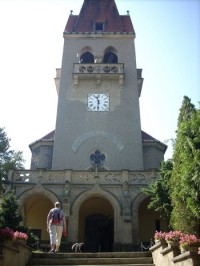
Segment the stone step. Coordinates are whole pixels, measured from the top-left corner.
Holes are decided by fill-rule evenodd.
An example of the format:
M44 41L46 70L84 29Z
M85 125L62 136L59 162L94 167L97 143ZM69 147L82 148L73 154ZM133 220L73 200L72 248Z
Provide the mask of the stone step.
M152 255L150 251L145 251L143 252L106 252L88 253L83 252L81 253L72 253L62 252L51 254L47 252L39 253L34 253L33 251L33 258L37 258L53 256L55 257L56 256L68 258L126 258L145 257L152 257Z
M46 253L34 253L30 261L29 265L35 265L39 266L46 265L50 266L57 265L61 266L64 265L72 266L77 265L81 266L86 265L101 265L115 266L113 265L121 266L119 265L128 266L153 266L153 260L150 252L112 252L108 253L77 253L79 254L71 253L56 253L52 254Z
M148 264L144 263L146 264L117 264L117 266L155 266L154 264ZM42 266L46 265L50 266L54 266L56 265L54 264L37 264L34 266L38 265L36 266ZM66 266L66 265L69 266L73 266L75 265L64 264L60 264L55 266ZM115 264L103 264L105 266L116 266ZM91 264L90 266L102 266L102 264L94 264L93 265ZM77 264L77 266L88 266L88 264L84 265ZM28 264L28 266L30 265L32 264Z

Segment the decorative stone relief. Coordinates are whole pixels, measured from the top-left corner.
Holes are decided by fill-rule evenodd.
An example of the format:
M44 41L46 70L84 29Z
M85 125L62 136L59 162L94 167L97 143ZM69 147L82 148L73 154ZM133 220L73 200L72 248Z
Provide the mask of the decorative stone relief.
M66 218L70 216L70 206L69 197L68 196L64 196L63 199L63 211Z
M70 195L71 186L69 181L66 181L65 184L64 188L65 192L65 195L68 196Z
M99 137L101 137L106 138L114 143L120 152L124 149L124 146L118 138L111 133L102 131L95 130L83 134L76 139L74 141L72 144L72 148L74 152L77 152L81 144L82 144L89 139Z
M156 174L153 170L152 172L130 172L129 175L129 183L132 184L147 184L151 183L154 179L155 180L157 175Z
M122 198L123 212L123 217L124 221L131 221L131 217L130 204L130 198L129 187L128 182L124 182L123 185L122 196L123 194Z
M128 182L124 182L123 185L123 194L124 196L128 196L129 195L129 191Z

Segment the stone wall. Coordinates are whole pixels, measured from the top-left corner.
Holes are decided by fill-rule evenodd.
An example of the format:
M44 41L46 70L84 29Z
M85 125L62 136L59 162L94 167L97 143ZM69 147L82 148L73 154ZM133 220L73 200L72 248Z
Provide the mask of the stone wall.
M32 249L28 246L26 244L15 241L10 241L9 243L1 242L0 245L0 265L3 266L15 266L17 265L22 266L26 266L28 263L32 255Z
M179 246L173 246L169 244L159 242L150 248L150 250L152 253L153 259L155 266L199 266L200 264L200 254L198 254L198 250L196 251L191 251L181 252Z

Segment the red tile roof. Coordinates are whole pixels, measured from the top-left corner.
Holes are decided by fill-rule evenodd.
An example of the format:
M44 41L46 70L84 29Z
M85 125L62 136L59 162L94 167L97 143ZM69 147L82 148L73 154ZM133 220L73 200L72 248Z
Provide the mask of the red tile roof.
M165 152L167 148L167 145L154 138L150 135L143 131L141 131L142 141L144 145L146 142L147 146L149 144L154 144L152 143L156 144L161 145L161 146L164 150ZM44 142L51 141L52 143L54 142L55 130L52 131L46 135L41 138L42 139L37 140L29 145L30 149L32 149L32 147L36 144L40 142Z
M118 9L114 0L84 0L79 16L70 14L65 30L65 33L78 32L95 32L95 23L104 23L104 28L103 32L119 32L134 33L134 29L129 15L123 16L119 15Z
M150 135L143 131L141 131L142 135L142 141L145 142L145 141L148 142L148 141L153 142L159 142L158 140L154 138ZM55 132L55 130L52 131L46 135L44 136L40 139L37 141L48 140L54 140Z

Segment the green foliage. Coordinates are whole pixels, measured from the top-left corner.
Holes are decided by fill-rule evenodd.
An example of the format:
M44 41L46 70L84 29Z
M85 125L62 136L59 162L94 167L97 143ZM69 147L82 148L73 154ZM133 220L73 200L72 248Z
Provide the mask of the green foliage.
M173 226L173 228L177 229L185 233L189 234L193 234L198 235L199 229L199 225L198 221L186 207L184 202L177 200L175 204L171 214L171 218L170 222Z
M148 188L143 189L144 193L145 193L150 196L150 203L147 207L151 208L160 213L160 216L168 220L170 219L171 212L172 210L171 199L169 195L169 180L170 180L173 167L173 164L171 160L167 160L166 163L164 160L161 164L160 173L159 172L159 177L157 180L150 184Z
M3 189L3 182L6 182L8 178L8 173L10 169L23 169L23 165L24 161L23 156L21 151L16 151L10 150L10 140L7 135L4 129L5 128L0 128L0 194L2 193Z
M187 121L190 119L192 114L195 109L195 106L191 103L191 99L190 99L186 96L184 96L183 100L182 105L179 111L178 123L178 127L182 122Z
M27 227L24 227L19 225L22 220L22 218L19 211L19 205L17 200L13 192L9 192L11 193L6 194L2 199L0 207L0 228L4 228L8 227L14 231L18 231L26 233L28 236L27 244L29 245L33 248L37 248L38 237L31 232L31 228Z
M28 236L27 244L33 248L37 248L37 246L39 239L36 235L32 232L30 227L26 227L20 226L18 227L18 231L22 232L27 234Z
M19 206L15 196L13 192L10 192L3 197L0 208L0 227L4 228L7 227L12 228L10 229L16 230L19 226L20 221L21 223L22 218L20 214L19 213Z
M198 226L200 222L200 109L195 109L191 101L188 97L184 97L178 120L178 127L177 132L176 143L174 149L173 159L174 165L170 182L171 189L170 192L172 199L173 206L173 210L171 220L171 224L175 230L181 230L186 233L196 233L197 235Z

